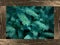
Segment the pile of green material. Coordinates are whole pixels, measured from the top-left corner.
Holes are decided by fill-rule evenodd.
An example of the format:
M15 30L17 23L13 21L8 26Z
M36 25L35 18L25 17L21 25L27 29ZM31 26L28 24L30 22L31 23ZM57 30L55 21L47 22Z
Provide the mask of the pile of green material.
M54 37L54 7L48 6L7 6L6 9L7 9L6 14L6 38L13 39L53 39Z

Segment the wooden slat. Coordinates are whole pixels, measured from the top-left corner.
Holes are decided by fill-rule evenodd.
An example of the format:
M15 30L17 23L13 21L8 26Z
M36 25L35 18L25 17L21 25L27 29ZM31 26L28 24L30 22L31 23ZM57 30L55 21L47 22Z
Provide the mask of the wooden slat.
M12 1L17 2L36 2L47 1L60 1L60 0L4 0L7 2L14 2Z
M43 6L41 5L48 6L60 6L60 1L58 0L44 0L46 1L42 0L36 0L38 1L33 0L35 1L23 0L5 0L1 1L0 5L34 5ZM27 3L26 4L26 2L27 2Z
M58 15L59 15L58 24L59 36L59 40L60 38L60 8L59 6Z
M5 6L0 6L0 39L3 38L1 39L5 38L6 35L4 34L6 33L5 28L5 11L6 13L5 8L6 10Z
M17 2L13 1L15 2L11 1L9 2L5 2L7 6L8 5L23 5L21 6L26 5L32 5L43 6L41 5L46 6L60 6L60 2L58 1L42 1L38 2L37 0L37 2L33 2L25 1L22 2L18 1ZM27 3L26 4L26 2L27 2Z
M14 39L0 39L0 44L3 45L60 45L60 40L22 40L18 39L20 40L16 39L18 40Z
M0 11L0 32L2 29L2 16ZM0 34L1 35L1 31ZM1 37L2 36L0 36L0 37Z
M55 23L54 27L55 25L54 30L55 35L54 33L55 36L53 37L56 39L60 39L60 29L58 29L59 19L60 11L60 7L55 7Z

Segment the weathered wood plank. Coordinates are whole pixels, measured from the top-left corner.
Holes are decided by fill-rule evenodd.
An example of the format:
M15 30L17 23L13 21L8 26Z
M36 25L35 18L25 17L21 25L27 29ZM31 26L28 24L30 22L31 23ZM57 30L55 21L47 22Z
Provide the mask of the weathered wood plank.
M0 39L0 44L3 45L60 45L60 40L20 40L16 39L18 40L12 39L8 40L10 39Z
M55 26L54 24L55 28L54 26L54 32L55 34L54 39L60 39L60 29L58 29L59 21L60 9L60 7L55 7Z
M23 5L21 6L26 5L32 5L43 6L41 5L46 6L60 6L60 1L34 1L36 2L30 1L6 1L6 3L5 1L6 5ZM27 3L26 4L26 2L27 2Z
M5 36L6 31L5 30L5 8L6 10L5 6L0 6L0 39L3 38L1 39L5 38L6 34Z
M37 1L33 0L2 0L1 2L0 0L0 5L32 5L43 6L41 5L48 6L60 6L60 0L35 0ZM26 2L27 2L27 3L26 4Z
M58 24L59 36L59 40L60 38L60 8L59 6L58 15L59 15Z

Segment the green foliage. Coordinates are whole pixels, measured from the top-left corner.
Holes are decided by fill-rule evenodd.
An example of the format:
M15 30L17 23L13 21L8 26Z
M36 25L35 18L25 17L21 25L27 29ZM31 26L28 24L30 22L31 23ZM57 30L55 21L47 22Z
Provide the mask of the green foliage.
M12 40L12 38L15 39L53 39L54 37L54 7L48 6L7 6L6 9L7 9L6 14L6 36L7 38L11 38Z

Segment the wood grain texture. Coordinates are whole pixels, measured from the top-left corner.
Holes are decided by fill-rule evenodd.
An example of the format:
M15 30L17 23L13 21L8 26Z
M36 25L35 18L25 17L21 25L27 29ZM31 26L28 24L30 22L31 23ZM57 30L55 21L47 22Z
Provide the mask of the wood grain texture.
M33 0L4 0L2 1L1 1L0 5L32 5L43 6L41 5L48 6L60 6L60 1L58 0L35 0L37 1ZM27 3L26 4L26 2L27 2Z
M2 15L0 15L0 29L1 31L2 21Z
M6 7L4 6L0 6L0 39L3 38L1 39L5 38L5 32L6 34L5 27L5 14L6 10L5 12Z
M6 2L6 5L23 5L21 6L26 5L32 5L43 6L41 5L46 6L60 6L60 2L58 1L38 1L34 2L30 1L10 1ZM26 4L26 2L27 2L27 3Z
M18 40L12 39L0 39L0 45L60 45L60 40L20 40L16 39Z
M21 2L19 1L24 2L28 2L26 1L31 2L36 2L47 1L60 1L60 0L14 0L16 1L12 0L5 0L6 2L10 2L15 1L13 2L17 1L15 2Z
M60 38L60 6L58 12L59 17L58 22L58 30L59 40Z
M55 23L54 27L55 25L54 30L55 35L54 38L56 39L60 39L60 32L59 21L60 9L60 7L55 7Z

